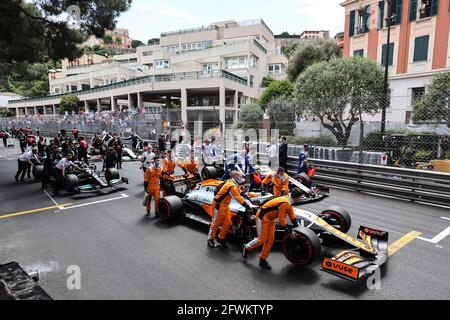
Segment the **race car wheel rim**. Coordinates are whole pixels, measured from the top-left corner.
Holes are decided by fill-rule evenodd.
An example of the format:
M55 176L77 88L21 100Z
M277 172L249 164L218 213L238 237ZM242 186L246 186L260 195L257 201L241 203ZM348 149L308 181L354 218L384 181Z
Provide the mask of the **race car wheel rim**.
M309 264L310 262L314 260L314 251L313 246L311 242L305 235L301 234L297 234L297 238L291 239L289 234L284 236L282 248L285 255L288 260L292 263L297 266L301 266Z
M164 221L165 220L169 219L171 216L170 212L171 210L169 203L167 201L163 201L161 202L160 203L159 208L158 207L159 218Z
M326 211L321 213L321 218L324 220L329 224L340 231L345 232L346 232L350 229L345 220L339 213L332 211Z

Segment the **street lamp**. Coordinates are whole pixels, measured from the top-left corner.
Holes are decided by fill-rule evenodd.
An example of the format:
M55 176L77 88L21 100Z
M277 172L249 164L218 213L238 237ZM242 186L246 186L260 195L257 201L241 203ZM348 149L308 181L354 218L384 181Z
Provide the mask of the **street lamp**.
M388 12L386 20L387 28L387 40L386 47L385 62L384 60L385 66L384 85L383 92L384 100L382 103L382 108L381 131L381 136L385 136L386 126L386 112L388 101L388 87L389 65L390 41L391 23L393 16L392 0L387 0L387 12Z

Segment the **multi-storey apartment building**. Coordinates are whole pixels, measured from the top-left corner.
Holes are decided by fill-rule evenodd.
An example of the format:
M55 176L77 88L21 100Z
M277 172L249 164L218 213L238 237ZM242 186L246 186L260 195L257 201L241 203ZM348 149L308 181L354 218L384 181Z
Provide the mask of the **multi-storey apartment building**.
M277 45L282 46L290 46L301 42L305 40L312 39L320 38L329 39L330 37L330 32L327 30L318 30L316 31L303 31L302 33L298 34L289 34L286 32L275 36L276 41Z
M53 70L49 77L51 95L43 98L12 101L8 106L19 115L56 113L62 95L69 94L77 95L82 103L81 110L98 109L114 111L124 107L129 108L155 103L169 107L179 107L183 124L191 123L196 120L215 121L230 125L235 121L241 105L256 102L263 90L261 84L264 77L270 75L275 78L284 78L288 60L282 53L271 30L261 19L241 22L231 21L216 22L208 26L163 33L158 44L138 47L136 53L116 56L110 58L96 55L86 55L74 61L63 61L60 72Z
M387 54L389 69L389 77L392 93L391 106L387 111L387 121L410 123L413 100L424 93L426 86L436 73L450 70L450 5L449 0L390 0L392 10L390 20L391 30L390 43L387 44L388 1L370 0L347 0L341 4L345 9L344 56L361 55L375 60L384 66Z

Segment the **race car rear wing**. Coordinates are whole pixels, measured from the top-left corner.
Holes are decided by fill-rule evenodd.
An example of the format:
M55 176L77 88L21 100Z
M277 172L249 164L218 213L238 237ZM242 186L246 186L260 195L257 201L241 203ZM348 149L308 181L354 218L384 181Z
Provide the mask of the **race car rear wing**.
M353 281L357 281L372 273L376 269L383 265L387 260L388 236L388 232L378 230L370 228L361 225L358 232L358 238L374 249L376 255L359 248L348 250L343 250L336 255L330 258L324 258L322 262L322 266L321 270L342 278Z

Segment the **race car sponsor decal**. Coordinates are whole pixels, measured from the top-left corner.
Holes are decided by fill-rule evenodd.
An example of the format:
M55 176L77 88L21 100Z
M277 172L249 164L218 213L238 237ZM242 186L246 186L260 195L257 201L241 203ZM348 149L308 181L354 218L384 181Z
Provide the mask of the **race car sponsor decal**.
M378 251L376 250L369 244L364 241L361 241L352 237L349 235L340 231L329 224L324 220L314 214L304 210L296 208L294 208L296 216L313 222L332 234L337 237L356 247L374 255L378 254Z
M359 276L359 269L353 266L327 258L325 258L322 263L322 268L345 276L346 277L356 280L358 280Z

